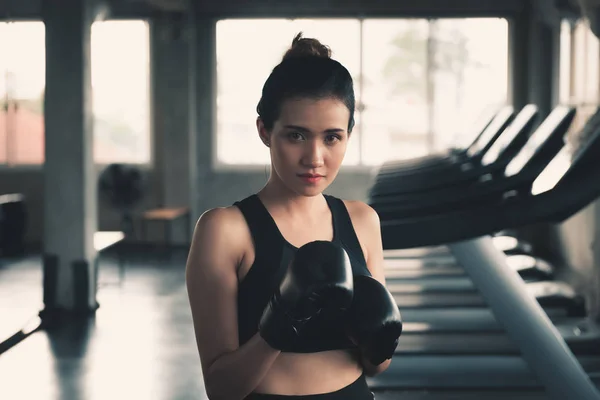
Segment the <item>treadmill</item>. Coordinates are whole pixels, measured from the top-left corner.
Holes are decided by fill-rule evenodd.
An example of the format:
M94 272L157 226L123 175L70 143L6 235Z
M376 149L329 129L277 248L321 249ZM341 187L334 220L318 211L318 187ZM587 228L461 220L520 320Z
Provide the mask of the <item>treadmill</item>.
M370 192L370 197L377 197L380 193L387 194L385 185L390 182L397 184L397 179L403 177L402 184L396 188L397 193L411 192L445 185L450 181L470 178L474 175L480 175L486 172L492 172L502 168L522 147L527 139L537 120L538 110L535 105L526 105L509 125L491 124L488 129L502 128L496 139L488 146L484 147L480 153L471 157L465 156L449 160L432 167L409 170L393 166L393 162L387 162L381 167L375 179L375 183Z
M418 170L443 167L471 159L478 158L487 151L510 122L514 115L514 110L512 106L504 106L490 119L480 131L475 140L465 149L461 151L455 149L445 152L409 159L392 161L383 165L379 173L402 171L408 173L413 173Z
M468 278L464 276L464 269L457 266L442 265L435 268L424 268L428 263L415 260L386 260L386 275L390 288L400 307L485 307L486 303ZM564 121L571 121L574 115L574 109L567 107L557 107L552 114L529 139L538 146L529 145L514 159L519 159L524 151L531 155L531 162L525 162L520 172L512 178L506 179L511 185L498 178L494 181L495 186L486 183L482 190L501 192L521 187L530 188L536 176L559 150L558 146L569 126ZM522 255L507 256L507 263L510 268L519 272L528 281L526 289L545 307L562 309L570 316L584 316L586 311L584 298L576 293L569 285L561 282L542 281L551 278L551 268L545 261ZM440 209L453 207L458 199L448 204L440 202L440 198L446 199L439 189L434 195L435 205ZM419 213L412 209L407 213L400 205L398 210L394 210L394 217L427 213L427 208ZM459 206L466 207L476 201L462 202ZM382 218L386 218L379 208L375 207ZM472 197L477 197L473 188ZM419 201L420 205L427 202ZM454 193L448 188L448 193Z
M456 264L456 260L449 256L443 264L437 260L399 259L385 260L385 270L388 286L400 308L448 308L487 307L486 303L470 279L466 275L465 270ZM543 260L523 255L511 255L506 257L506 264L513 270L518 272L525 281L528 292L548 311L552 310L555 315L562 313L572 317L583 317L586 313L585 298L576 293L570 285L562 282L552 282L552 267ZM555 130L537 130L532 139L536 139L540 132L552 135ZM590 120L584 129L590 130L595 119L599 118L598 114ZM529 150L531 154L538 154L541 150L530 145ZM532 178L524 190L530 189L536 179ZM520 175L528 163L524 162ZM541 146L547 141L539 140ZM467 207L467 203L460 206Z
M466 159L461 165L461 171L458 179L465 179L478 173L491 172L498 170L505 166L516 153L524 145L534 124L537 119L538 109L535 105L531 104L524 107L514 120L490 146L479 146L481 157L480 163L482 168L476 170L473 166L476 162ZM441 246L433 249L410 249L398 251L386 251L386 257L402 258L411 257L435 256L437 261L440 257L445 263L454 261L448 257L448 249ZM505 234L501 234L493 241L509 254L531 254L531 246L527 243ZM401 179L402 185L398 191L404 191L408 192L421 189L427 186L443 185L439 174L435 174L426 180L420 179L416 188L409 184L407 179ZM376 199L376 184L371 191L371 197ZM504 128L503 122L498 122L497 116L495 126ZM487 131L489 133L493 128L494 124L489 124ZM474 143L469 149L472 153L476 147ZM452 175L446 175L446 179L450 179ZM385 164L381 169L386 169ZM540 274L544 272L542 267Z
M600 196L600 165L597 161L600 157L600 130L594 130L576 150L567 143L541 173L530 188L522 188L508 195L501 193L476 206L456 207L429 215L399 219L382 219L381 226L384 249L401 248L448 244L452 252L467 271L489 305L497 323L507 331L512 346L512 354L499 355L489 346L490 353L485 355L455 354L438 341L431 345L432 352L403 351L414 339L410 335L413 324L409 317L418 317L412 309L407 313L401 309L409 336L406 345L402 344L404 334L400 339L398 354L384 373L367 379L372 389L441 388L544 388L557 399L597 400L600 396L593 383L600 384L600 356L596 354L600 344L595 326L587 320L570 326L559 321L555 327L552 319L525 290L523 281L518 274L506 265L506 256L492 244L490 233L517 228L536 223L561 223L583 209ZM446 339L448 346L459 346L462 351L472 340L473 346L486 347L485 343L476 344L474 336L456 334L455 340ZM518 173L527 160L525 156L517 158L506 167L505 175L510 176ZM445 323L459 329L465 321L457 311L451 311ZM595 346L581 353L569 332Z
M418 192L397 194L394 187L403 186L403 179L398 179L396 184L389 183L386 187L388 194L377 196L371 199L371 203L381 217L385 219L394 218L401 218L406 215L416 216L429 214L440 208L445 209L460 204L460 208L467 205L475 206L489 197L495 198L498 192L509 193L523 187L529 187L533 181L560 150L563 146L565 134L570 126L575 115L575 108L568 106L557 106L532 135L525 145L507 165L506 169L518 162L523 162L518 174L508 176L501 171L493 174L483 171L483 175L472 175L472 180L448 181L448 185Z
M396 258L384 258L385 262L384 265L387 276L391 279L419 279L429 277L462 277L466 276L466 271L458 265L452 256L448 256L445 260L437 259L433 257L400 259ZM527 281L535 281L552 279L554 275L554 268L545 260L528 255L507 255L507 265L516 271Z
M451 254L450 250L446 245L436 246L422 247L407 249L391 249L383 251L385 259L411 259L427 257L431 262L436 262L446 264L454 264L454 258ZM513 236L501 234L492 237L495 247L509 255L531 255L533 251L531 244L522 241Z

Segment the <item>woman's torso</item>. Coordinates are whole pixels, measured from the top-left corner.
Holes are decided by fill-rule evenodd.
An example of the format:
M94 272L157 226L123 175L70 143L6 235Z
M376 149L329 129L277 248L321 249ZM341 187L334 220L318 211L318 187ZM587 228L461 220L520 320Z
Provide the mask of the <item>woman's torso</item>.
M349 349L329 350L310 353L281 352L265 377L253 392L259 393L293 395L327 393L337 390L354 382L363 372L359 362L356 349ZM345 217L340 215L339 206L336 213L325 210L322 218L316 218L317 222L311 225L304 222L299 230L297 224L290 223L269 214L265 207L254 198L255 206L261 208L264 213L265 223L270 224L271 232L280 239L278 243L273 243L273 248L279 245L284 247L284 251L297 248L306 243L316 240L339 241L341 235L336 229L349 228L353 230L352 226L342 226L344 221L335 221ZM257 262L257 253L255 244L250 236L241 264L238 268L238 281L240 287L244 286L251 270L255 268L263 268ZM345 243L339 243L354 255L351 260L354 272L364 269L364 273L368 273L364 259L362 249L354 234L355 242L349 245ZM355 232L345 232L344 236L351 235ZM360 255L355 254L360 251Z

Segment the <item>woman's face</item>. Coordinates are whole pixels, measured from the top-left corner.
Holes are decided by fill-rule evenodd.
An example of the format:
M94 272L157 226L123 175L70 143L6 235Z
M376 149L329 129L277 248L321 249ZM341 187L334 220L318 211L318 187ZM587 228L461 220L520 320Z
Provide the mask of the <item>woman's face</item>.
M317 195L324 191L333 181L337 175L345 155L349 136L347 130L350 113L346 106L341 101L334 99L291 99L284 102L279 117L270 133L266 131L260 119L258 123L259 132L263 141L269 145L273 169L280 181L292 191L300 195L309 196Z

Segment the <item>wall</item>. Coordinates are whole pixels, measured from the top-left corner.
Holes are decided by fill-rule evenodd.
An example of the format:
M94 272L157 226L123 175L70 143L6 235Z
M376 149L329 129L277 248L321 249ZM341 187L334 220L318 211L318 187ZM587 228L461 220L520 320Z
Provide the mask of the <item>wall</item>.
M25 195L27 200L29 216L27 231L27 240L31 247L39 247L43 231L43 171L39 169L15 169L1 168L0 173L0 194L17 192ZM203 196L206 200L201 211L209 208L228 205L261 188L266 181L265 173L257 171L249 172L240 171L236 172L213 172L204 186L208 196ZM365 200L370 183L370 173L366 171L359 172L341 171L337 179L327 192L342 198ZM103 230L119 230L120 216L104 204L99 204L98 211L98 229ZM135 210L139 213L144 210L161 204L162 196L156 185L156 174L146 170L149 188L148 194L142 204ZM158 226L149 226L149 239L158 241L162 239L162 232ZM183 226L175 226L173 236L179 243L183 243L185 233ZM187 205L185 199L181 199L180 204ZM175 181L180 185L185 185L184 181ZM99 174L98 170L98 175L92 178L97 181Z
M27 232L26 239L30 248L37 249L41 246L41 242L43 235L44 182L42 169L34 168L20 169L0 168L0 194L20 192L26 196L28 215ZM98 230L118 230L120 226L120 215L104 204L99 202L98 207ZM149 194L136 210L136 212L140 212L144 209L154 206L158 203L157 197L151 190ZM153 183L154 177L151 171L146 171L149 188L157 186ZM99 166L96 176L91 178L97 181L101 171Z

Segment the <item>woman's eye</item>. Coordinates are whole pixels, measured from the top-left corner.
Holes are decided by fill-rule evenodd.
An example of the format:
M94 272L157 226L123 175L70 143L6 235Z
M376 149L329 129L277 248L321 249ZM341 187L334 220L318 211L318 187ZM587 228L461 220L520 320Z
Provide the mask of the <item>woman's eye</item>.
M326 138L326 142L329 143L334 143L342 139L337 135L328 135Z
M303 138L302 134L298 132L291 132L289 135L290 139L295 140L302 140Z

